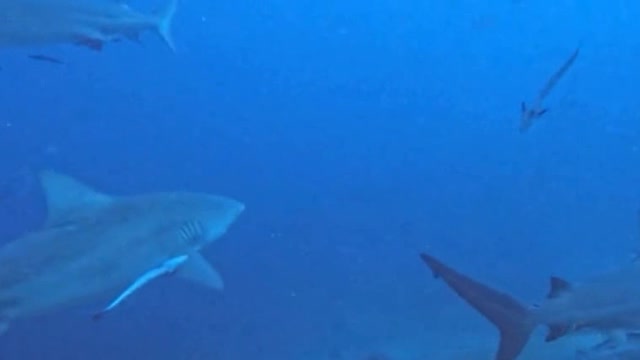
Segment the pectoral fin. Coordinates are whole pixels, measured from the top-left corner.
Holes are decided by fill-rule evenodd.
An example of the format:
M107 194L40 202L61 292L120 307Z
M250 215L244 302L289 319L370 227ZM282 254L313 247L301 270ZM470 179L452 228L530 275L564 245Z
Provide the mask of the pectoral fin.
M189 259L179 269L176 274L186 279L212 289L221 290L224 288L224 283L222 278L220 275L202 255L195 252L189 255Z
M116 307L123 301L137 290L150 281L161 276L173 273L181 265L189 259L189 255L182 255L167 260L158 267L152 269L146 272L138 278L115 299L110 304L100 311L94 314L93 318L98 319L108 312L112 310Z

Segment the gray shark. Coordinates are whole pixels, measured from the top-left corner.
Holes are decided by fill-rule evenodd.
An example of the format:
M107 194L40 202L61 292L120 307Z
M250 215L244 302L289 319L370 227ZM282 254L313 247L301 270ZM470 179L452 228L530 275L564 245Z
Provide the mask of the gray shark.
M456 271L429 254L422 253L421 258L433 272L435 276L443 279L451 289L497 327L500 333L500 341L495 360L512 360L517 358L527 343L535 327L545 324L550 329L545 341L553 341L573 332L582 331L591 331L601 333L609 337L605 342L617 344L629 343L627 336L640 329L640 263L633 263L621 269L600 276L584 284L572 285L566 281L556 277L551 277L551 289L545 301L534 307L525 306L508 294L492 288Z
M143 14L135 11L122 2L113 0L1 0L0 5L0 47L33 46L63 43L68 43L86 46L94 50L100 50L105 43L127 39L138 41L138 37L141 32L149 30L155 31L173 51L174 45L170 31L172 19L176 10L177 0L170 0L162 11L154 15Z
M0 248L0 332L7 331L10 321L46 312L111 293L118 294L113 301L95 314L96 319L114 308L148 282L161 276L173 274L214 289L223 289L222 276L198 253L201 248L222 236L244 209L244 204L229 198L206 194L182 192L168 193L156 193L124 197L114 197L96 191L67 176L52 172L44 172L40 175L48 205L48 218L44 229L33 232L10 242Z
M544 115L549 110L543 107L543 102L555 86L571 67L579 55L580 49L579 46L562 65L547 81L544 86L540 91L531 106L528 108L525 102L521 102L521 115L519 131L522 133L526 132L533 124L538 119Z

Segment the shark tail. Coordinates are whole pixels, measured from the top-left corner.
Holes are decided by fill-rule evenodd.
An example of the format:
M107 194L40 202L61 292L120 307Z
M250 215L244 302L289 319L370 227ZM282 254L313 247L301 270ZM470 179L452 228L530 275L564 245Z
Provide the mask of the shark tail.
M157 26L156 30L159 35L165 43L171 50L171 51L175 52L175 46L171 30L174 15L177 10L178 0L169 0L162 11L160 11L158 15Z
M492 288L466 276L449 267L430 255L422 253L421 258L433 272L434 276L442 278L452 290L497 327L500 333L500 341L495 360L514 360L522 351L526 345L536 325L530 310L509 295Z

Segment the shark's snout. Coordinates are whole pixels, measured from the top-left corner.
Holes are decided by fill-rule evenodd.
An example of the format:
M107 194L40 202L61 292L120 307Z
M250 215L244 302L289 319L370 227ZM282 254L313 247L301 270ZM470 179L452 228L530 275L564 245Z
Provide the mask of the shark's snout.
M207 207L208 209L200 218L205 227L205 242L210 242L215 240L227 232L227 231L245 209L244 203L227 197L214 197Z
M245 208L245 204L239 201L232 198L227 198L225 197L223 201L223 206L222 206L225 217L229 223L229 225L236 220L236 218L244 212Z
M234 200L232 200L232 205L230 211L230 215L228 219L228 222L227 227L230 227L244 211L245 207L244 203Z
M235 201L235 215L236 217L240 215L240 214L244 212L245 208L246 207L244 203L237 201Z

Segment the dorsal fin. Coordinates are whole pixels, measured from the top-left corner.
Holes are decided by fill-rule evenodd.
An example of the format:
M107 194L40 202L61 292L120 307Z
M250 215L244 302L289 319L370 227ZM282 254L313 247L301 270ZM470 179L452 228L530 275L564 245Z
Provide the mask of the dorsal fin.
M47 226L53 226L70 221L77 216L90 209L95 209L103 206L113 201L110 196L98 192L78 181L68 176L51 171L44 171L40 173L40 178L46 198L48 211Z
M567 292L571 289L571 284L567 281L563 279L558 277L552 276L550 279L550 290L546 298L556 298Z

